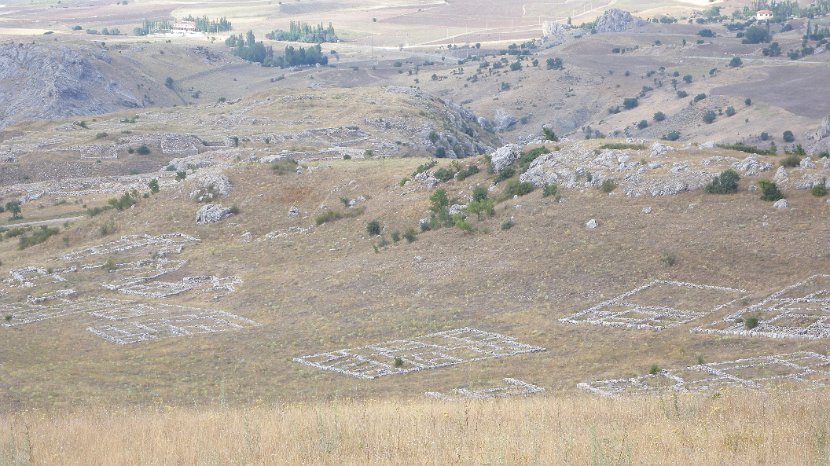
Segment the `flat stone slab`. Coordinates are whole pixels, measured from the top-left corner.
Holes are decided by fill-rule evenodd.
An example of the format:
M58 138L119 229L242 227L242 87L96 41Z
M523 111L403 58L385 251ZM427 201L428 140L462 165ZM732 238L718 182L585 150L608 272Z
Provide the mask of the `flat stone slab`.
M764 356L691 366L678 370L663 370L658 373L629 378L605 380L578 384L579 388L604 396L647 394L659 391L704 392L715 391L724 387L733 386L762 390L774 389L795 391L822 388L830 384L830 357L811 352L798 352L775 356Z
M675 281L655 280L588 309L560 319L560 323L589 324L610 327L651 330L663 330L678 326L729 306L746 294L745 290Z
M545 392L544 388L513 378L503 378L504 385L486 388L473 389L464 387L455 389L449 393L431 392L427 392L424 394L428 397L446 401L455 401L473 399L504 398L518 396L528 396Z
M830 275L814 275L801 282L794 284L774 293L759 303L740 310L719 321L693 329L693 332L702 333L747 336L762 336L775 338L818 339L830 338Z
M401 374L483 360L499 358L521 354L545 351L545 348L520 343L511 337L467 327L458 329L430 334L407 340L394 340L352 349L346 349L298 357L293 360L304 365L364 379L373 379L384 376Z

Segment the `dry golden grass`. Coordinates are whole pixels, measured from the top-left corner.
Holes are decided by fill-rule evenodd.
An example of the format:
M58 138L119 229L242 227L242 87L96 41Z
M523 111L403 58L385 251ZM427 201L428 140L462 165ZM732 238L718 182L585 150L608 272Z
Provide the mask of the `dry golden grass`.
M739 391L717 397L670 395L613 399L577 396L458 402L395 400L342 401L314 404L269 405L237 409L224 407L93 410L54 414L27 412L0 417L0 464L512 464L826 464L830 459L827 436L830 422L826 408L827 393L765 394Z

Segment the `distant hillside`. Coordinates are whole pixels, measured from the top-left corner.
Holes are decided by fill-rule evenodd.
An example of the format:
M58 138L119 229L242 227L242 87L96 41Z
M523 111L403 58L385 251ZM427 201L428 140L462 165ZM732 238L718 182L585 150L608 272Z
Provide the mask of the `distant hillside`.
M5 102L0 111L0 128L27 119L53 119L76 115L90 115L143 106L145 101L135 88L127 89L114 78L113 62L109 52L101 48L79 48L31 43L26 44L7 43L0 45L0 101Z

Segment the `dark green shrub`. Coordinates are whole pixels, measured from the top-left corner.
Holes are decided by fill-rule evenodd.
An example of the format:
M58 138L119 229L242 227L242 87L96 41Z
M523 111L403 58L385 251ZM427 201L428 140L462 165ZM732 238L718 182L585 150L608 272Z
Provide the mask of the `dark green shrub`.
M403 236L405 240L406 239L408 243L410 243L414 242L417 238L417 233L415 229L413 228L409 228L404 232Z
M638 105L638 98L625 98L623 101L623 105L625 109L629 110L637 107Z
M459 229L467 233L472 233L473 229L472 225L468 222L466 220L462 215L458 215L454 217L454 226Z
M759 320L757 317L751 316L753 317L748 317L744 322L745 327L747 330L751 330L759 326Z
M149 190L150 188L151 193L155 194L159 192L160 188L159 187L159 183L157 179L152 179L148 184Z
M488 191L486 187L480 186L474 186L472 193L472 201L477 202L488 198Z
M27 248L44 242L52 236L59 234L60 230L57 228L50 228L44 225L38 229L34 230L31 236L19 236L19 249L22 250Z
M152 152L151 151L146 145L142 144L142 145L137 148L139 149L136 149L136 153L140 155L148 155Z
M728 106L725 112L725 114L729 117L731 117L735 115L736 114L736 110L732 106Z
M368 221L366 228L367 233L373 236L376 236L381 234L382 227L379 221L377 220L373 220L369 222Z
M784 158L780 161L780 165L784 167L790 167L790 168L799 166L802 158L795 154L790 154Z
M398 230L394 230L391 234L391 239L392 239L394 243L398 243L400 241L401 237L401 235L399 231Z
M187 174L186 171L177 171L175 176L175 180L178 181L182 181L187 178Z
M791 143L795 141L795 137L792 131L788 130L787 130L783 132L783 140L788 143Z
M499 183L505 180L513 177L517 173L513 167L505 167L495 178L494 182Z
M714 178L712 182L705 187L705 192L712 194L724 194L737 192L738 188L738 184L740 177L736 171L730 169L721 173L718 177Z
M693 98L693 102L696 103L705 99L706 99L706 94L704 93L699 93Z
M649 126L647 121L646 120L642 120L637 124L637 128L643 130L641 129L645 129Z
M545 139L545 140L550 141L556 142L559 141L559 140L554 131L549 128L543 127L542 132Z
M477 216L478 220L482 220L484 215L491 217L495 215L495 204L493 200L487 199L481 199L483 200L473 201L468 204L467 211L468 213L473 214Z
M680 132L675 130L670 132L663 136L663 139L670 141L676 141L680 139Z
M614 191L617 187L617 183L612 179L604 179L600 186L600 190L604 193L610 193Z
M455 176L458 181L463 181L463 180L480 172L479 166L474 165L470 165L463 169L458 172Z
M710 111L705 112L703 117L703 121L708 124L710 124L714 122L717 116L714 111L708 110Z
M678 90L677 93L676 92L678 98L684 98L688 97L688 93L684 90Z
M777 186L775 182L768 180L760 180L758 184L762 192L761 199L767 201L776 201L781 199L785 197L784 196Z
M828 191L826 187L826 180L822 180L822 182L813 186L811 189L811 194L816 197L823 197L827 195Z
M534 190L533 184L528 182L521 182L518 180L511 180L505 187L500 196L499 199L500 202L513 198L515 196L522 196L528 194Z
M506 231L512 228L515 224L513 220L509 219L506 219L501 225L501 230Z
M661 372L661 371L660 367L656 364L652 364L649 370L649 374L652 375L656 375Z
M656 112L653 117L654 121L657 122L661 122L665 120L666 119L666 115L662 112Z
M521 154L519 161L519 172L523 173L527 171L534 160L535 160L542 155L550 153L550 151L547 147L543 146Z
M733 57L730 61L728 66L735 68L738 67L742 66L743 62L742 61L739 57Z
M552 196L558 199L559 195L558 194L558 186L555 184L548 184L544 186L543 193L543 197L548 197Z
M449 199L447 193L444 189L437 189L430 197L431 205L430 210L435 213L437 213L442 210L445 210L449 205Z
M448 168L440 168L434 172L433 176L442 182L446 182L454 178L455 172Z
M423 164L419 165L411 175L413 178L419 174L425 172L430 169L434 167L439 163L435 160L431 160L430 162Z
M113 198L108 200L108 205L116 209L122 211L131 207L137 203L137 200L129 193L125 193L119 198Z

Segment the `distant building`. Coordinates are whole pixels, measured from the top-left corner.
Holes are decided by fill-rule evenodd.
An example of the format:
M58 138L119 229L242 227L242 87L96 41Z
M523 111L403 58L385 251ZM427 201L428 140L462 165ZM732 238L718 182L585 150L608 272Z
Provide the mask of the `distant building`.
M175 33L177 32L179 33L196 32L196 23L192 21L176 21L172 26L171 31Z
M770 10L765 9L763 10L759 10L756 14L756 20L759 21L768 21L773 19L773 12Z

